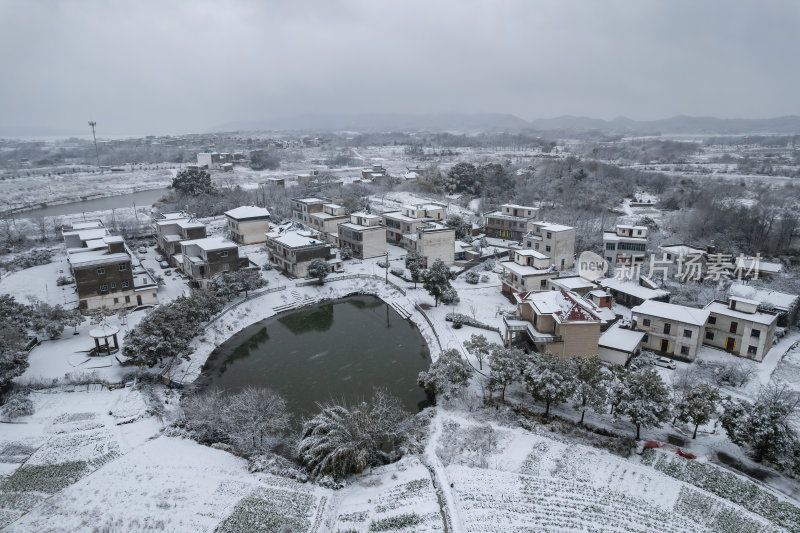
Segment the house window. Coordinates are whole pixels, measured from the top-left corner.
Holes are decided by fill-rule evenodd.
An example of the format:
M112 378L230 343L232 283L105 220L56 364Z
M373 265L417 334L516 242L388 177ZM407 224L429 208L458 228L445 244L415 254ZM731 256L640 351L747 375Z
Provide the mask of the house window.
M681 356L682 355L689 355L689 347L687 346L682 346L680 349Z
M227 257L228 255L228 251L226 250L224 250L220 252L220 257Z
M117 282L111 282L111 289L116 289L117 284L115 283Z
M126 263L122 263L118 265L119 271L123 271L127 270L127 265Z
M129 286L129 281L122 281L121 283L121 287L124 288L128 288Z
M551 246L547 245L546 248L546 252L551 252Z
M97 274L104 274L105 272L105 268L103 267L98 267L97 270Z
M663 333L665 334L669 334L671 330L671 325L670 323L666 323L664 324Z
M606 249L609 250L615 250L615 243L607 243L606 245Z
M708 321L709 324L716 324L716 317L714 316L709 316Z
M692 336L692 331L688 329L684 329L683 334L684 337L687 338L691 338Z
M646 333L641 341L646 344L649 340L649 337Z
M108 288L107 284L102 284L100 287L100 292L105 292L109 289Z
M546 281L548 280L542 280L540 283L540 287L542 288L546 288Z
M547 232L546 234L546 238L548 239L552 239L552 234L551 232Z
M756 338L760 338L760 330L756 329L752 329L751 334L751 336Z
M650 326L651 324L651 320L647 318L644 318L642 321L643 326Z
M714 338L714 333L710 331L706 331L705 336L706 339L709 340L713 340Z
M757 351L757 346L753 346L751 345L749 346L748 347L748 355L756 355Z
M737 326L738 326L737 322L731 322L729 331L732 333L736 333L737 331Z
M114 305L115 304L118 304L119 303L119 299L115 297L113 300Z
M130 303L131 299L130 300L130 296L125 296L125 303Z
M226 263L226 264L223 265L223 271L227 271L226 272L230 270L230 265Z

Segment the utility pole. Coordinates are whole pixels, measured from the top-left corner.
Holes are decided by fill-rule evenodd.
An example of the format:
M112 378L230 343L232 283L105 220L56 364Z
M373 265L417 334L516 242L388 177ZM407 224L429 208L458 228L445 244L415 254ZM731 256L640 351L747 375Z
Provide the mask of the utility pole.
M97 145L96 137L95 132L96 121L88 121L88 125L90 125L92 129L94 143L96 155L96 158L98 169L100 165L99 158L99 153Z
M389 261L389 257L388 248L386 253L385 270L385 281L388 285L388 279Z

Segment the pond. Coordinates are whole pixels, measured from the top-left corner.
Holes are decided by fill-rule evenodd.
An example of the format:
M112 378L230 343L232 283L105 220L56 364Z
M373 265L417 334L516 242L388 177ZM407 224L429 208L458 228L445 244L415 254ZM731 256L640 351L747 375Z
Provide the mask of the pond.
M262 320L235 334L212 353L203 370L204 382L227 391L235 392L249 385L274 389L283 395L291 413L301 418L318 413L317 402L326 402L330 400L352 402L370 398L375 387L382 387L399 398L409 412L416 412L426 405L426 393L417 385L417 374L430 365L430 355L424 339L414 324L398 315L395 310L376 296L357 295Z
M80 201L42 207L20 212L18 216L26 218L61 216L122 208L137 206L151 205L162 198L170 191L166 188L155 189Z

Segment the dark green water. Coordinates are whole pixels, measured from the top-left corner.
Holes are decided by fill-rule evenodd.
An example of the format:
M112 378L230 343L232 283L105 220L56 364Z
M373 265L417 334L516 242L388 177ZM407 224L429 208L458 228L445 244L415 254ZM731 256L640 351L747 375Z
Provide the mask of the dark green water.
M371 397L374 387L383 387L402 400L408 411L417 412L426 400L425 392L417 385L417 373L428 368L431 360L424 339L413 324L403 319L383 301L373 296L357 295L261 321L239 332L216 349L203 368L210 385L234 392L249 385L275 389L285 396L290 412L301 417L315 414L318 410L316 403L342 399L351 402Z

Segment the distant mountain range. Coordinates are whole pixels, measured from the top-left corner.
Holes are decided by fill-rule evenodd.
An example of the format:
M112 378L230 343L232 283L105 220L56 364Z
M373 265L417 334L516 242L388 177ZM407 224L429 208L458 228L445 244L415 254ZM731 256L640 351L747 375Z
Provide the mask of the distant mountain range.
M680 115L665 119L646 121L638 121L623 117L607 120L568 115L549 119L538 119L527 121L512 114L490 113L456 113L422 114L381 113L350 115L341 114L321 115L311 114L255 121L233 122L218 126L214 131L303 130L402 131L422 130L427 131L474 132L487 131L521 131L525 130L577 132L596 131L612 133L639 134L749 134L755 133L788 134L800 134L800 116L786 116L767 119L723 119L712 117L696 117Z

